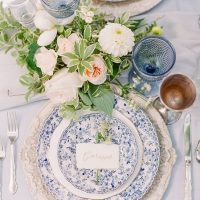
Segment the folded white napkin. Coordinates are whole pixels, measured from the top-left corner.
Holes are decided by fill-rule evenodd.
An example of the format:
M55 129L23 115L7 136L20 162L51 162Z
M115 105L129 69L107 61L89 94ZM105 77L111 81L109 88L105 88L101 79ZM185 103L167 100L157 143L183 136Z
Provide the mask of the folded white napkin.
M114 144L102 144L84 143L80 143L76 145L76 157L77 167L80 169L111 169L115 170L119 168L119 146Z

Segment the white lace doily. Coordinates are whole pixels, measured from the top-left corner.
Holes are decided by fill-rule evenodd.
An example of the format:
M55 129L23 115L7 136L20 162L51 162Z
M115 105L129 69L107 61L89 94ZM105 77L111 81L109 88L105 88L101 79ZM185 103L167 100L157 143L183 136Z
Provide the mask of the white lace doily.
M163 0L130 0L119 2L108 2L101 0L93 0L93 1L92 5L97 8L101 11L107 13L105 14L110 14L116 17L119 16L125 12L127 12L132 16L138 15L147 11L151 9Z
M160 200L162 197L168 185L171 174L172 169L176 159L176 154L174 148L172 147L172 143L169 135L168 130L163 120L157 111L150 105L146 105L148 103L144 97L135 93L130 93L127 97L132 103L137 105L144 109L156 127L160 143L161 153L160 160L160 164L159 168L158 173L151 188L147 194L141 199L146 200ZM39 170L37 166L36 152L36 148L38 141L39 134L44 122L53 110L54 106L48 103L41 111L35 119L30 130L30 134L26 139L21 151L21 158L24 170L29 186L31 192L35 200L55 200L47 190L46 190L40 177ZM116 93L118 93L116 88L114 88Z

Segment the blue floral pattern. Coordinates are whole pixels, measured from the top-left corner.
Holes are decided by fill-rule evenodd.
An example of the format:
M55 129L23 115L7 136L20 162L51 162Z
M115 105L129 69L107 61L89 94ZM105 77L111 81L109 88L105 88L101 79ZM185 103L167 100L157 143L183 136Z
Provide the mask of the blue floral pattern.
M77 188L88 193L98 193L100 194L112 191L124 184L134 171L136 165L138 161L138 146L134 135L128 126L119 119L115 117L109 118L106 114L102 113L93 113L81 116L80 119L75 121L71 123L61 136L58 148L58 157L60 168L66 179L71 183ZM98 182L96 180L97 174L97 170L81 169L76 168L76 144L81 143L96 143L96 132L101 129L102 122L106 122L110 124L109 135L112 136L112 143L119 145L120 151L120 168L116 170L101 170Z
M140 200L149 189L152 184L157 172L159 165L160 151L159 144L155 128L148 117L142 109L135 109L131 107L127 101L120 97L116 96L115 99L115 104L114 108L120 112L133 122L137 129L139 133L141 139L143 143L144 150L143 161L141 168L138 175L132 183L126 190L115 196L106 200ZM45 186L49 191L55 198L57 200L83 200L83 198L78 197L70 192L59 183L53 174L51 167L48 160L47 152L49 148L50 141L55 129L59 125L62 120L58 113L58 109L56 108L47 119L44 124L44 126L40 134L37 149L37 160L40 173Z

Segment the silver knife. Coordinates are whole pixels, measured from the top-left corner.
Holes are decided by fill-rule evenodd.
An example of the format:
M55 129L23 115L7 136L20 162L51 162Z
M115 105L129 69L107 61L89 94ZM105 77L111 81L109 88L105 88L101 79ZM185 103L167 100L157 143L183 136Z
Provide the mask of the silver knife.
M185 200L192 200L192 185L191 168L192 159L191 156L191 115L189 114L187 114L185 118L184 127L184 135L185 153Z

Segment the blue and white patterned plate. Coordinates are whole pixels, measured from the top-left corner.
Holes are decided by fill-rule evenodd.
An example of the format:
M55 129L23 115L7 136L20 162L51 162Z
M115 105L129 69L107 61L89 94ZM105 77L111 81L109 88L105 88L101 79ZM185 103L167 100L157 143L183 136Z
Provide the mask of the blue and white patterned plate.
M139 199L147 192L151 185L157 172L159 164L159 160L160 152L158 140L155 128L154 127L147 116L142 110L138 110L131 108L127 102L123 99L116 96L115 101L115 109L119 111L131 121L136 126L143 144L144 148L143 162L141 166L138 174L129 186L123 191L119 194L107 199L111 200L134 200ZM56 137L54 133L57 129L59 132L59 126L62 122L62 118L59 117L58 113L58 109L55 109L46 121L43 128L41 132L37 150L38 160L38 164L42 179L44 183L47 188L57 200L69 200L84 199L73 194L65 187L58 180L53 173L53 170L50 161L51 154L49 154L50 144L52 137ZM66 132L64 132L63 137L64 137ZM66 181L66 175L65 178Z
M88 111L82 112L80 118L71 123L68 121L64 120L55 131L51 139L50 146L48 153L48 157L52 171L56 178L61 183L71 192L83 198L96 199L104 199L118 194L126 189L130 185L137 175L140 169L142 162L143 146L137 130L131 121L125 117L119 112L113 109L113 115L110 119L105 113L99 113ZM76 165L76 145L79 143L96 143L96 132L101 129L102 122L106 122L110 124L109 136L112 136L112 143L118 145L120 150L120 167L116 170L101 170L99 180L97 185L96 178L97 174L96 170L82 169L78 169Z

